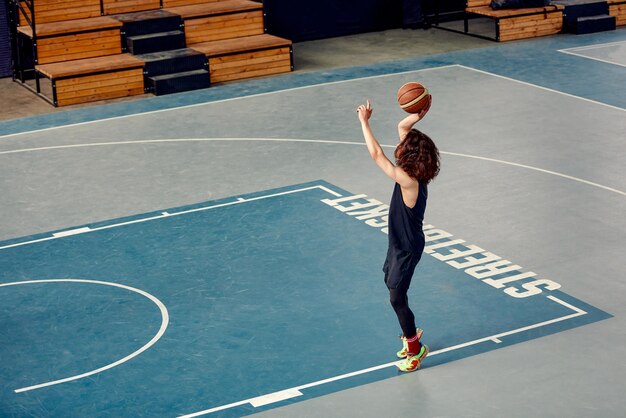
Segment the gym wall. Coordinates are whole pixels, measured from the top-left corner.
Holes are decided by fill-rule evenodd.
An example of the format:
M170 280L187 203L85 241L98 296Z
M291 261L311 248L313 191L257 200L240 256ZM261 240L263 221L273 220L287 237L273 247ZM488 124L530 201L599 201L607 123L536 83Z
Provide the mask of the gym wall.
M7 8L6 0L0 0L0 77L11 76L11 48L9 36Z
M295 42L334 37L367 32L378 31L402 27L402 16L403 0L318 0L310 1L278 0L263 0L265 14L265 22L268 33L290 39ZM423 13L427 15L434 15L435 11L445 16L461 11L465 8L465 0L421 0Z

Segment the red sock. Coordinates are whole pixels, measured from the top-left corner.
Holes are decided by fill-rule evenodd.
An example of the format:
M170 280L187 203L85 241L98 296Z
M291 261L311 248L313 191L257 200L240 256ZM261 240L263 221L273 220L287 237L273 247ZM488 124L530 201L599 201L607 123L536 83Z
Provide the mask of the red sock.
M408 347L407 354L409 357L417 355L420 352L422 344L420 342L416 334L412 337L407 339Z

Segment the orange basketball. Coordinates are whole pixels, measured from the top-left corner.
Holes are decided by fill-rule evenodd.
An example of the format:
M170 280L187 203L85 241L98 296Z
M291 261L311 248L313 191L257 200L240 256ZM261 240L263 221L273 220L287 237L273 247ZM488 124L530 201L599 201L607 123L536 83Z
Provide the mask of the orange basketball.
M400 87L397 94L397 99L400 106L403 110L409 113L420 113L428 104L428 98L429 92L422 84L415 82L409 82Z

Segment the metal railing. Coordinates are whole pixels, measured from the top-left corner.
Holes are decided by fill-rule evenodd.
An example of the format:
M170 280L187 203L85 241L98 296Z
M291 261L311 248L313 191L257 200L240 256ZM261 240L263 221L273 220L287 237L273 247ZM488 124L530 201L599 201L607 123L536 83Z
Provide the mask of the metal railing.
M10 20L13 52L13 79L20 81L22 85L38 94L41 92L40 85L40 79L35 67L38 63L37 48L37 36L36 23L35 0L9 0L10 8L13 12ZM22 17L30 28L32 33L30 37L28 37L18 30ZM28 85L26 81L35 78L35 87ZM30 55L26 52L30 48Z

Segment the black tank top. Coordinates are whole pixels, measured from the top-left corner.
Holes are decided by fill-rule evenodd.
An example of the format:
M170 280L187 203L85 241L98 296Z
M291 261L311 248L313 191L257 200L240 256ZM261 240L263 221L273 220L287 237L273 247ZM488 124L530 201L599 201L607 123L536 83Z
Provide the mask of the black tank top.
M418 186L418 197L416 203L413 208L407 207L403 201L401 189L400 185L396 182L390 204L388 222L389 226L388 233L390 246L406 251L417 252L422 253L424 246L423 221L426 205L428 193L427 186L421 183Z

